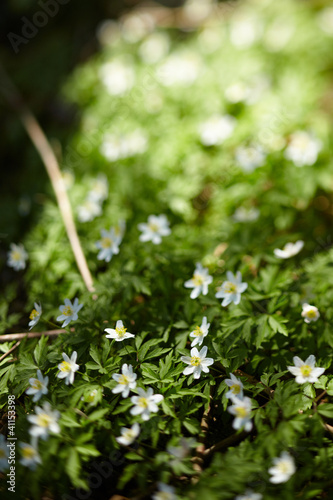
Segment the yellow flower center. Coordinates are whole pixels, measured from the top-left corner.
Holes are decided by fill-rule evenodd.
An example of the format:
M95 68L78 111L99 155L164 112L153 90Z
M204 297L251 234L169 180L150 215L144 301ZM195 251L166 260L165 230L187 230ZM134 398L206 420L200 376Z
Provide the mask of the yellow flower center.
M139 406L145 408L149 407L148 406L148 402L147 398L143 397L140 397L138 403Z
M303 365L302 367L301 365L300 371L301 369L301 374L305 377L306 377L310 376L312 371L312 367L308 365Z
M241 389L240 385L236 384L235 384L230 387L234 395L235 394L239 394L241 390Z
M244 418L248 415L248 411L243 407L239 407L241 406L235 408L236 414L237 417L240 418Z
M129 440L133 439L134 435L133 431L130 429L124 433L123 436L125 439Z
M115 330L118 336L118 337L123 338L126 333L127 328L123 327L116 327Z
M43 413L39 415L38 414L37 424L38 426L43 427L45 428L49 426L52 421L52 419L48 414L44 413Z
M237 285L231 282L226 282L224 285L224 290L226 293L230 293L230 294L238 292L237 291Z
M69 362L65 361L63 361L60 365L59 367L60 371L65 372L67 372L71 371L71 366Z
M152 223L152 222L148 224L149 229L153 232L158 232L159 228L158 224L154 223Z
M110 248L112 244L112 242L111 238L107 237L103 237L101 241L101 244L102 248Z
M39 314L36 310L37 309L33 309L29 317L29 319L33 320L40 315Z
M118 383L123 385L127 385L129 383L129 379L124 375L121 375L120 379L119 377L119 381Z
M277 466L280 472L284 474L289 472L290 466L289 468L289 463L284 461L281 461Z
M65 306L63 311L63 315L67 316L71 316L73 314L73 310L71 306Z
M202 331L201 327L197 326L193 332L193 333L195 336L199 336L203 335L203 331Z
M194 356L192 357L191 358L191 365L194 366L199 366L201 364L201 360L200 357Z
M306 313L306 316L309 318L315 318L317 313L316 314L316 310L312 309L310 311L309 309Z
M25 447L21 449L23 458L28 459L32 459L36 454L35 450L31 447Z
M201 276L203 275L198 274L194 274L193 278L193 282L194 286L202 286L204 281L203 277Z
M43 385L41 381L37 379L34 379L34 381L32 385L32 388L39 391L40 390L43 388Z
M12 251L12 252L11 256L14 261L20 261L22 256L21 257L21 252L17 251L19 250L16 250Z

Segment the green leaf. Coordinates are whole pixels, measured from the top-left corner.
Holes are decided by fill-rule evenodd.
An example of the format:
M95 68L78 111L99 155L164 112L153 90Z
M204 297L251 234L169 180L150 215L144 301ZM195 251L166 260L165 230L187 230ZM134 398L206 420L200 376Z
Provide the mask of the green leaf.
M325 417L333 419L333 404L331 403L322 403L324 404L320 404L317 408L318 413L321 415L325 416Z
M37 365L39 366L44 363L46 359L47 349L48 351L47 344L48 340L47 336L43 335L38 342L34 350L34 357Z

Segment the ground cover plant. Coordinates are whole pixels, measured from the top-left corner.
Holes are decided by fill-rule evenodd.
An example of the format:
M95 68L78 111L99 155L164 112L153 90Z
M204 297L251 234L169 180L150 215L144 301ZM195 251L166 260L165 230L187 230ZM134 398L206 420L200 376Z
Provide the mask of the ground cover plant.
M63 97L81 108L81 127L70 143L63 145L60 162L81 243L93 278L94 292L87 289L77 268L50 185L36 224L21 241L7 242L8 259L1 264L12 271L12 280L1 300L1 333L19 331L46 332L63 329L63 333L24 339L6 356L17 340L1 343L0 380L2 424L0 447L1 495L20 498L83 499L87 498L176 499L239 500L332 498L333 430L333 374L332 370L333 274L332 225L333 204L332 127L333 9L299 2L251 2L217 7L207 2L204 14L196 2L189 2L183 14L207 17L197 29L161 28L152 17L137 14L120 23L105 22L98 31L101 48L98 54L75 72L63 88ZM10 447L12 431L16 436L15 493L8 491ZM26 298L23 311L13 305L22 285Z

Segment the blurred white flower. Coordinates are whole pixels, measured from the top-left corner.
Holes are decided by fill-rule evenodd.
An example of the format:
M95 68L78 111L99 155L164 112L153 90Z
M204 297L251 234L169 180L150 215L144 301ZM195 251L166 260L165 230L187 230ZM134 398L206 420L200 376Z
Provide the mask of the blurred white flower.
M239 399L243 399L243 383L236 377L231 373L230 374L231 379L226 379L225 382L228 387L230 387L230 389L226 394L226 398L230 399L236 395Z
M129 446L133 443L140 433L140 427L138 423L134 423L131 428L127 428L123 427L120 429L121 435L121 436L116 438L116 441L121 444L125 446Z
M183 53L176 53L169 56L156 70L157 78L162 84L168 87L173 86L190 86L198 77L201 64L197 56L194 52L185 52Z
M102 215L102 211L101 204L88 198L79 206L78 205L77 212L79 222L88 222L92 221L95 217Z
M131 157L139 154L143 154L147 150L148 140L146 135L141 129L137 129L132 132L122 135L111 134L109 133L104 136L100 149L101 154L109 161L114 161Z
M119 237L118 239L115 233L115 230L112 226L109 231L105 229L101 230L101 239L95 243L96 247L101 250L100 251L97 256L97 260L104 260L109 263L112 257L112 256L119 253Z
M320 316L320 314L318 308L309 304L305 303L303 304L302 305L302 314L301 314L304 319L305 322L308 323L317 321Z
M232 301L236 305L240 303L241 298L241 294L247 289L248 285L246 282L242 282L242 276L239 270L235 276L232 272L228 271L227 276L228 280L222 283L215 295L216 298L223 298L222 305L223 307L229 305Z
M38 368L37 373L37 378L30 378L29 381L30 387L26 390L26 394L30 395L33 394L33 402L35 402L39 400L42 396L48 393L48 388L47 388L49 380L48 375L44 378L40 370Z
M290 136L290 140L288 145L285 151L285 155L286 159L290 160L298 167L302 167L306 165L313 165L317 160L318 154L322 148L322 142L311 134L305 131L296 131Z
M201 346L203 342L205 337L207 336L209 331L210 323L207 323L207 316L203 317L202 323L200 327L198 326L190 333L190 337L193 337L194 339L191 344L191 348L197 345Z
M288 370L296 377L296 383L303 384L307 382L312 383L317 382L319 377L325 372L325 368L315 367L316 359L314 355L310 355L305 361L305 362L301 360L298 356L293 357L293 361L295 366L287 366Z
M248 12L238 12L231 18L230 31L230 40L233 46L239 49L246 49L250 47L257 41L262 37L263 28L261 20L256 16L247 11Z
M41 463L41 459L37 450L36 447L31 444L21 442L20 445L21 456L20 463L24 466L30 468L31 470L35 470L37 466L37 465Z
M175 489L171 486L165 484L159 481L158 485L159 491L152 495L152 499L155 500L176 500Z
M121 27L122 35L125 40L130 43L136 43L141 40L151 32L152 32L155 26L155 20L153 16L149 12L145 11L140 12L136 11L135 12L131 12L122 17L121 22Z
M235 416L232 426L236 430L240 429L244 427L244 430L248 432L252 430L253 425L250 417L252 404L250 398L246 397L242 399L236 396L231 396L232 406L228 407L228 412Z
M93 181L92 186L88 194L88 199L92 201L97 203L101 203L106 199L107 199L109 192L109 188L108 181L106 175L102 174L101 174Z
M62 314L57 317L56 320L59 321L64 321L64 323L62 324L62 328L63 327L67 326L71 321L76 321L78 318L78 313L81 309L83 306L83 304L79 304L78 298L75 298L73 304L70 300L66 298L64 301L64 305L59 306L59 309Z
M259 218L260 212L259 210L253 207L249 208L243 207L241 206L236 209L232 217L235 222L240 222L242 223L247 222L251 222L256 220Z
M123 325L123 324L122 320L118 320L116 324L116 328L114 329L108 328L103 330L109 334L105 336L107 337L105 338L110 338L115 340L118 341L122 341L129 338L134 337L134 334L127 332L127 330Z
M200 294L207 295L208 291L208 286L212 283L213 279L208 273L208 268L203 268L202 264L197 262L193 277L192 279L188 280L184 283L185 288L193 288L193 289L190 295L191 299L197 298Z
M112 378L119 383L115 388L112 389L112 393L116 394L121 393L123 398L127 398L131 390L135 389L137 382L136 384L137 374L133 373L133 369L132 365L127 365L126 363L122 365L122 374L112 374Z
M270 482L275 484L287 482L290 478L296 471L295 463L293 458L288 452L284 452L278 457L273 459L273 466L268 471L271 475Z
M101 66L99 73L100 78L107 90L111 95L121 96L126 94L133 87L135 79L135 74L133 65L130 60L123 59L116 59Z
M264 36L264 43L267 49L271 52L278 52L284 49L287 45L293 35L295 31L295 25L287 16L279 17L275 18L271 25L268 28Z
M138 228L142 233L139 238L142 242L152 241L155 244L160 244L162 240L162 237L170 235L171 233L168 220L166 216L162 214L158 216L152 215L148 216L148 222L138 224Z
M209 373L209 368L207 367L214 363L214 358L206 358L208 348L205 346L199 351L195 347L191 349L191 356L182 356L181 361L189 365L184 369L183 374L185 375L189 375L193 374L195 379L199 379L202 371L205 373Z
M259 167L263 166L265 162L266 156L260 145L253 145L247 146L241 146L236 149L235 155L237 164L242 168L245 173L250 173Z
M236 120L233 116L227 115L214 115L206 121L200 125L199 129L200 139L202 144L206 146L213 146L222 144L232 133L234 129L236 124Z
M244 495L237 495L235 498L235 500L262 500L263 497L262 494L253 492L253 491L249 489L247 490L246 490Z
M35 307L30 314L29 319L32 320L28 323L29 329L30 330L38 323L42 313L42 309L41 304L35 303L34 302L34 307Z
M329 36L333 36L333 7L328 7L321 10L318 15L318 22L321 29L323 31Z
M156 32L158 33L153 33L148 36L141 45L139 49L139 54L145 64L154 64L160 61L164 57L166 56L169 50L170 42L169 38L167 34L162 32Z
M157 404L161 402L164 398L161 394L154 394L152 388L147 388L147 392L140 388L137 388L138 396L132 396L131 401L135 406L131 408L130 413L135 416L140 414L142 418L145 422L150 419L150 413L156 413L159 409Z
M7 254L8 258L7 263L8 266L13 268L14 270L18 271L22 269L25 269L26 265L26 260L28 259L28 255L24 248L23 244L19 244L17 245L11 242L10 246L10 250Z
M302 240L298 240L295 244L290 242L286 244L283 248L284 249L274 249L274 253L276 257L283 259L291 258L292 257L298 254L302 249L304 245L304 243Z
M65 379L65 383L66 385L73 384L75 375L75 372L79 369L79 365L77 364L76 363L77 357L77 353L78 352L74 351L73 352L70 359L65 353L62 353L62 354L64 361L58 365L59 372L56 376L61 379Z
M48 436L50 432L57 434L61 433L58 421L60 414L57 410L52 411L50 403L45 402L42 408L37 406L35 409L35 415L28 415L27 420L33 424L29 431L32 437L44 439L45 440Z
M227 87L225 91L225 96L228 101L232 103L246 102L248 97L250 93L250 89L248 85L241 81L240 82L236 82L233 84Z

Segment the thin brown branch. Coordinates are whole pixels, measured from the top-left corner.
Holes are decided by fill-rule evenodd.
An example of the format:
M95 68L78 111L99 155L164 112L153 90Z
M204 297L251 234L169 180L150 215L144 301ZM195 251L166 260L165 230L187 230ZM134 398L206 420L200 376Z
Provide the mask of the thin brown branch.
M208 421L211 408L212 396L211 394L209 404L202 417L200 426L201 428L201 435L199 438L200 444L197 446L195 455L192 460L193 464L193 469L200 474L203 469L203 457L205 450L205 446L206 436L209 429Z
M41 158L51 181L56 197L59 208L72 249L78 268L88 291L94 292L93 280L86 261L77 232L73 216L71 207L57 159L50 145L48 140L36 119L29 109L25 105L18 91L5 71L0 66L0 72L1 82L0 89L8 102L18 113L22 123L25 129Z
M57 330L52 330L40 332L35 332L19 333L0 335L0 343L5 342L26 338L38 338L44 335L47 336L56 336L64 333L68 333L68 330L62 329L55 329ZM69 329L71 332L75 331L74 328Z
M5 353L0 357L0 362L4 359L10 354L20 345L21 341L19 341L13 346Z
M248 434L248 433L244 431L240 433L236 433L233 435L228 437L212 446L204 451L204 455L205 459L212 455L215 452L222 449L225 449L238 442L244 439Z

